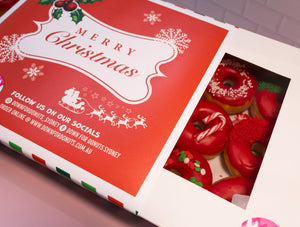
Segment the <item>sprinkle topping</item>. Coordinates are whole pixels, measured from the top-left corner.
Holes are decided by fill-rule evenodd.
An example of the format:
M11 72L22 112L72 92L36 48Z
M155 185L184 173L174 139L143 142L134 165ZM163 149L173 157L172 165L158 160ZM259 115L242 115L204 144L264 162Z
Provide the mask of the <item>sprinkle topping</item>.
M245 64L241 64L240 62L232 60L233 59L223 59L221 63L220 64L220 65L225 66L230 66L238 70L244 69L243 70L247 69L246 68L246 65Z
M186 157L183 162L186 164L188 164L190 160L188 157Z
M246 74L240 74L246 78L244 80L243 78L242 85L236 88L223 86L223 83L217 78L213 78L210 82L209 87L210 85L209 94L210 92L212 96L216 96L220 97L225 96L229 96L233 98L234 99L239 99L237 98L242 97L246 98L248 94L248 90L253 87L251 80L249 80L249 78Z
M257 88L257 84L256 80L246 66L246 65L231 59L224 59L219 65L206 90L209 95L210 95L220 102L235 106L244 105L246 101L250 101L255 93Z

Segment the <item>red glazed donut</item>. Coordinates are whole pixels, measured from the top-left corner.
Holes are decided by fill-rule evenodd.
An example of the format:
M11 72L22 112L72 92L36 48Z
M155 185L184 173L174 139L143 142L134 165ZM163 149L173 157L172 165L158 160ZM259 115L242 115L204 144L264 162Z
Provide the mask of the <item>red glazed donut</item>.
M237 194L242 195L250 195L254 184L254 181L250 179L238 176L232 176L234 177L230 177L224 178L214 183L210 191L215 194L224 199L232 203L232 199L233 195Z
M232 174L252 178L256 178L258 172L262 161L264 153L268 143L271 133L272 129L272 125L267 121L262 119L256 118L249 118L239 122L235 125L230 133L230 135L228 143L224 153L225 162Z
M2 10L4 12L10 9L17 1L18 3L18 0L1 0L0 3L0 14Z
M228 59L224 59L220 64L217 69L213 77L209 83L204 94L205 98L216 103L220 105L224 108L227 113L232 114L239 113L249 108L257 88L257 82L256 80L246 67L246 66L234 60Z
M173 172L187 180L188 180L203 188L208 189L212 186L212 173L209 165L206 159L198 153L191 150L185 150L177 148L174 148L164 167L164 168Z
M227 113L221 107L214 103L204 99L201 99L195 109L193 113L181 135L177 143L178 146L194 150L198 152L208 159L213 157L217 155L222 152L228 139L229 133L232 127L231 121Z
M282 98L281 88L278 86L265 82L260 82L255 97L251 106L250 109L251 116L256 117L263 119L265 119L273 123L275 123L277 117L281 107L281 104L280 99L281 101L283 97Z

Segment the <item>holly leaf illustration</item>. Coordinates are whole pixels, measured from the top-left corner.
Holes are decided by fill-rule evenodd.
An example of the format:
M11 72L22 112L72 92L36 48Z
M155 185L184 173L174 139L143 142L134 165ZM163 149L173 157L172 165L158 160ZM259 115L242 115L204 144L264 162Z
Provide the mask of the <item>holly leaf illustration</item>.
M63 11L62 9L55 9L53 13L52 14L53 17L58 20L62 15Z
M72 12L71 13L72 21L74 21L77 25L81 20L82 22L82 18L84 17L84 14L83 14L81 9L78 9Z
M47 5L51 5L56 1L54 0L40 0L38 4Z
M101 2L103 0L77 0L78 5L79 4L82 3L86 4L89 3L93 3L97 1Z

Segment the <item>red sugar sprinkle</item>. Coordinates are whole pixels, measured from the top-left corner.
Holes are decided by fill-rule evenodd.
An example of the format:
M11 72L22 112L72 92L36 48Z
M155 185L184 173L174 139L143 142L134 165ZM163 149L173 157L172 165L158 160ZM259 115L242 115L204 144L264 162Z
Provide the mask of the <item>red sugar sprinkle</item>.
M251 143L260 142L267 142L269 139L272 129L271 124L267 121L263 119L255 118L249 118L239 122L236 124L231 132L230 137L232 140L239 141L245 141L245 140ZM266 139L263 141L262 137Z

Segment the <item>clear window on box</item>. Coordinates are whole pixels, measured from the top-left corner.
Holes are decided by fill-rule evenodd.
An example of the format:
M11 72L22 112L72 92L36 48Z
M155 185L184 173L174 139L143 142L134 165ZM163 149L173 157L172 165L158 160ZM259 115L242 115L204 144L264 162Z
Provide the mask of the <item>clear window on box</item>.
M209 191L220 197L245 209L263 160L287 90L290 79L284 76L275 73L256 65L228 54L225 54L208 85L203 95L190 118L167 161L164 168Z

